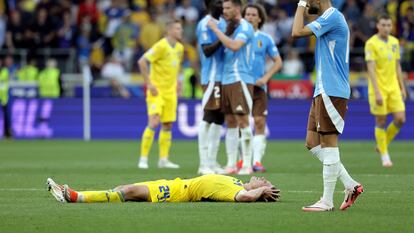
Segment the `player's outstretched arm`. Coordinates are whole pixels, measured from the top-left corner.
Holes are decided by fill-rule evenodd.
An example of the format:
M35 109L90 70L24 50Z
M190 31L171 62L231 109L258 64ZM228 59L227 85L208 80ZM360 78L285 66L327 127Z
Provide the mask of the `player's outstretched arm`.
M307 1L305 0L300 0L294 17L294 21L292 29L292 37L296 38L300 37L304 37L308 36L313 35L313 34L312 30L308 27L304 26L304 18L305 10L307 5Z

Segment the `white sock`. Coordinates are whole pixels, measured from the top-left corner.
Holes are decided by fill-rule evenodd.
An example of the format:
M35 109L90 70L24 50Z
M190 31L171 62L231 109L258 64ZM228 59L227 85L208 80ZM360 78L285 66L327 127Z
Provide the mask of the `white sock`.
M381 155L381 159L383 163L386 162L390 162L391 161L390 157L388 153L384 154L386 155Z
M208 131L210 124L204 121L201 121L199 124L198 135L198 142L199 154L200 164L200 168L203 168L207 166L208 164Z
M142 157L141 155L140 160L139 162L148 163L148 157Z
M313 147L310 151L312 155L314 155L316 157L323 163L324 157L323 159L323 154L321 153L322 149L320 145Z
M252 147L253 151L253 164L257 163L255 162L260 162L261 164L262 158L263 158L266 146L266 139L265 135L255 135L253 138L253 143Z
M227 158L227 167L231 168L235 168L236 166L238 149L239 137L239 129L237 128L227 128L225 139Z
M217 154L219 149L220 143L221 125L219 125L212 123L210 126L208 133L208 154L207 159L208 157L210 167L215 167L217 162Z
M250 127L247 127L240 130L241 132L241 141L243 160L243 168L251 168L252 164L252 132Z
M354 180L352 178L347 171L341 162L339 164L339 178L343 184L346 190L347 189L353 189L358 183Z
M335 187L339 172L340 157L339 156L339 149L336 147L329 147L325 148L322 148L321 152L324 158L323 167L323 178L324 188L323 195L322 199L328 204L332 206L333 206L333 196L335 189Z

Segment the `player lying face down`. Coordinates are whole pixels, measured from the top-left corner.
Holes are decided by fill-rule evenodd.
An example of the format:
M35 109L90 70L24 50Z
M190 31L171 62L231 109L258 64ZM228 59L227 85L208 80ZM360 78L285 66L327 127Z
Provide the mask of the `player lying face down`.
M160 180L143 182L126 185L122 185L110 190L98 191L76 191L72 189L67 185L60 185L56 183L50 178L47 179L48 189L55 198L60 202L83 203L108 202L123 202L127 201L144 202L192 202L205 201L228 202L254 202L258 201L269 202L275 202L280 200L280 191L270 182L263 177L252 177L248 183L243 184L239 179L228 176L211 174L189 179Z

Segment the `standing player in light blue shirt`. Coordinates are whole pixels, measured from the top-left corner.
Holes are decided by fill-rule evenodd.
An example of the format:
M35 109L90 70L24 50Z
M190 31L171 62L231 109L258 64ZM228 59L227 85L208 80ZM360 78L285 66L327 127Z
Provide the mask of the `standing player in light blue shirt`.
M253 52L254 54L251 68L255 83L253 95L253 107L252 114L254 119L255 133L252 143L253 143L253 172L264 172L265 170L261 162L265 152L266 144L265 128L266 124L266 118L268 114L267 105L267 87L266 85L273 75L281 69L282 65L282 60L278 50L271 36L259 30L264 24L266 20L266 13L263 7L258 4L248 4L243 10L242 15L248 22L252 24L255 31L255 34L253 42ZM274 62L271 68L266 73L266 58L268 57Z
M242 0L223 0L223 16L229 25L230 24L237 21L238 25L234 33L230 37L225 35L219 28L217 24L214 20L209 20L208 25L225 47L224 52L224 69L222 81L222 109L225 115L225 120L227 125L226 142L226 148L228 157L227 168L228 172L232 173L236 172L236 161L237 157L239 129L241 134L241 144L244 164L239 174L252 174L252 156L251 145L252 133L249 124L249 115L252 109L252 95L254 80L251 71L252 44L254 36L253 26L241 17Z
M225 26L224 20L220 17L222 13L222 0L205 0L205 4L208 10L208 14L198 23L196 31L198 46L198 51L201 63L201 82L204 92L202 103L202 107L204 112L203 119L199 124L198 137L200 164L198 171L199 174L225 173L224 171L218 164L216 160L220 142L221 126L224 122L224 114L220 111L221 82L223 71L223 67L224 49L221 45L216 36L207 25L209 20L220 21L219 24Z
M338 177L345 186L345 198L340 208L344 210L351 206L363 191L362 185L352 179L343 165L340 160L338 144L338 136L343 132L344 124L344 118L347 107L347 101L350 97L349 74L349 40L350 34L348 26L343 14L336 9L332 7L331 0L300 0L298 6L295 16L292 31L292 37L302 37L315 35L317 39L315 55L315 59L317 75L317 80L315 84L315 91L309 115L306 141L306 145L310 152L318 158L323 164L323 173L324 189L322 199L314 204L303 208L304 211L328 211L333 210L333 195ZM304 23L304 14L307 7L310 14L318 14L319 16L316 20L305 26Z

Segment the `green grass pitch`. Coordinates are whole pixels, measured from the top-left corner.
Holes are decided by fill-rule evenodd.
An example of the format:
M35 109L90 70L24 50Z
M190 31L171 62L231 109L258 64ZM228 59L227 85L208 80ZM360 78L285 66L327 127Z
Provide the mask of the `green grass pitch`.
M287 141L269 142L264 162L268 171L264 175L282 190L282 201L278 203L164 203L157 204L141 203L63 204L59 203L46 191L45 182L47 177L52 177L58 182L67 183L77 190L90 189L108 189L117 185L162 178L187 178L195 176L198 164L197 145L195 141L173 141L171 160L180 164L182 168L178 170L162 170L155 168L157 160L157 147L155 143L150 160L150 169L146 171L136 169L139 142L129 141L95 141L87 143L78 141L0 141L0 233L19 232L196 232L331 232L394 232L405 233L414 232L414 142L395 142L390 149L395 167L386 170L380 166L380 159L374 151L374 142L341 142L341 158L351 175L365 186L365 191L351 208L346 211L340 211L339 206L343 199L343 185L338 181L335 194L335 211L324 213L305 213L300 210L302 206L317 201L322 194L321 164L306 151L301 141ZM223 145L219 157L223 164L225 160Z

